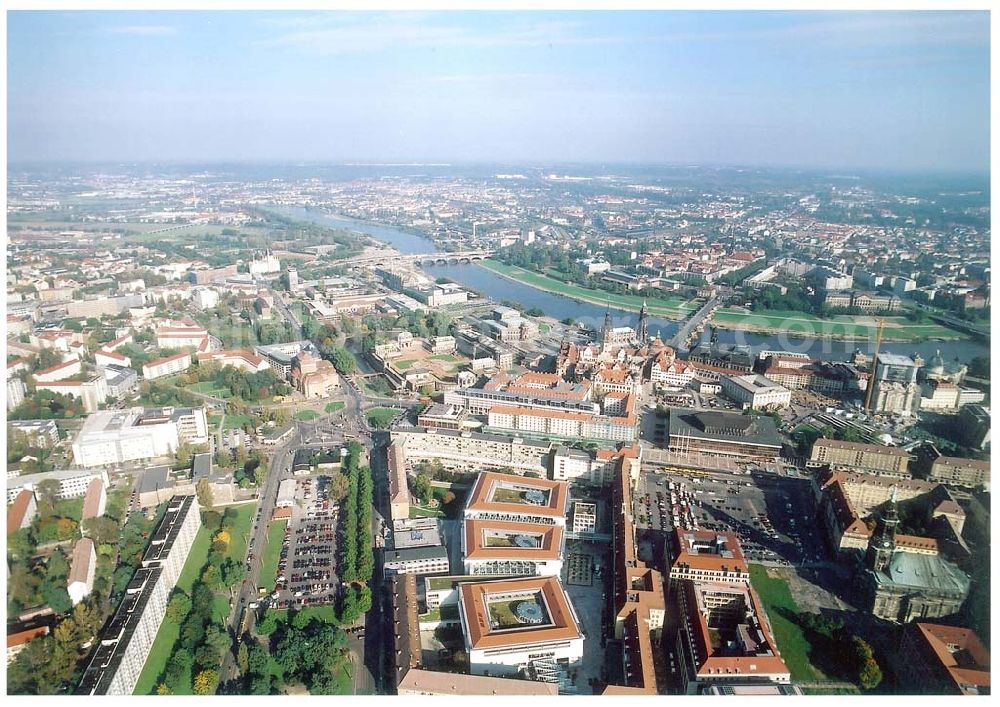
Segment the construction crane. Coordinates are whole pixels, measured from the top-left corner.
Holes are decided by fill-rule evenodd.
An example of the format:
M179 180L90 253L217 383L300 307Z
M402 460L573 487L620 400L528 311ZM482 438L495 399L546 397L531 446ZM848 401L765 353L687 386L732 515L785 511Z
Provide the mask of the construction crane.
M871 401L874 387L874 381L884 324L884 318L879 317L878 321L875 348L872 360L871 371L866 387L866 394L864 407L865 413L870 412Z

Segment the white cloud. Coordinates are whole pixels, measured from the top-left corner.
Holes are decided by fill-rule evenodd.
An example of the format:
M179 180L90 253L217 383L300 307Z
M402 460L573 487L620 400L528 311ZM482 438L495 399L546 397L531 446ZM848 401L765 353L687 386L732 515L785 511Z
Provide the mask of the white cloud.
M393 14L339 13L334 16L318 16L314 18L289 18L284 21L274 20L267 23L280 30L276 37L263 42L270 46L295 47L318 54L339 55L368 53L405 48L424 48L433 49L500 46L521 47L576 44L598 44L631 41L628 37L580 34L583 23L576 21L531 21L530 16L517 17L517 22L484 30L459 25L446 13L406 13Z

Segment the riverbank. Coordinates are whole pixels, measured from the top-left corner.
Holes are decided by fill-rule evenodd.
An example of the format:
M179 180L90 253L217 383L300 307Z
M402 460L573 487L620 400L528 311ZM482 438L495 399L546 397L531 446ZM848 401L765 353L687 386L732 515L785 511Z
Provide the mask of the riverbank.
M826 338L843 341L875 341L877 329L877 317L840 315L825 319L807 313L794 311L772 311L761 313L730 309L719 309L709 321L719 329L736 330L764 334L786 334L804 338ZM931 340L946 341L958 341L968 339L966 335L938 324L920 324L911 322L904 317L886 317L882 340L886 342L908 343Z
M639 313L645 299L640 296L615 294L568 284L554 278L515 266L511 266L492 259L487 259L476 264L499 276L533 288L579 301L600 306L609 306L616 310ZM675 320L684 319L697 310L699 304L675 296L664 299L651 299L645 300L650 315Z

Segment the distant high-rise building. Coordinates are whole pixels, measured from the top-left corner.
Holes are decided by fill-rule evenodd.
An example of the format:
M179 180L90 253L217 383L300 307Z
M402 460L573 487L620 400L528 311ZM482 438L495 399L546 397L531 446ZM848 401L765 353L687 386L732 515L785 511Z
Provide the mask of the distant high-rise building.
M298 277L296 268L289 267L287 270L288 286L289 291L295 291L298 286Z

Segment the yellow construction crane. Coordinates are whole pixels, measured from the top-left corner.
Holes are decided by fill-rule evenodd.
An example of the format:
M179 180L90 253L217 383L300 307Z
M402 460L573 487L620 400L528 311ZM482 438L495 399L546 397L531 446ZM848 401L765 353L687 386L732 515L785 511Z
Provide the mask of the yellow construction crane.
M875 373L876 369L882 336L884 323L884 318L879 317L878 322L876 336L875 350L872 358L871 371L866 387L866 394L864 408L866 412L870 411L871 402L874 386Z

